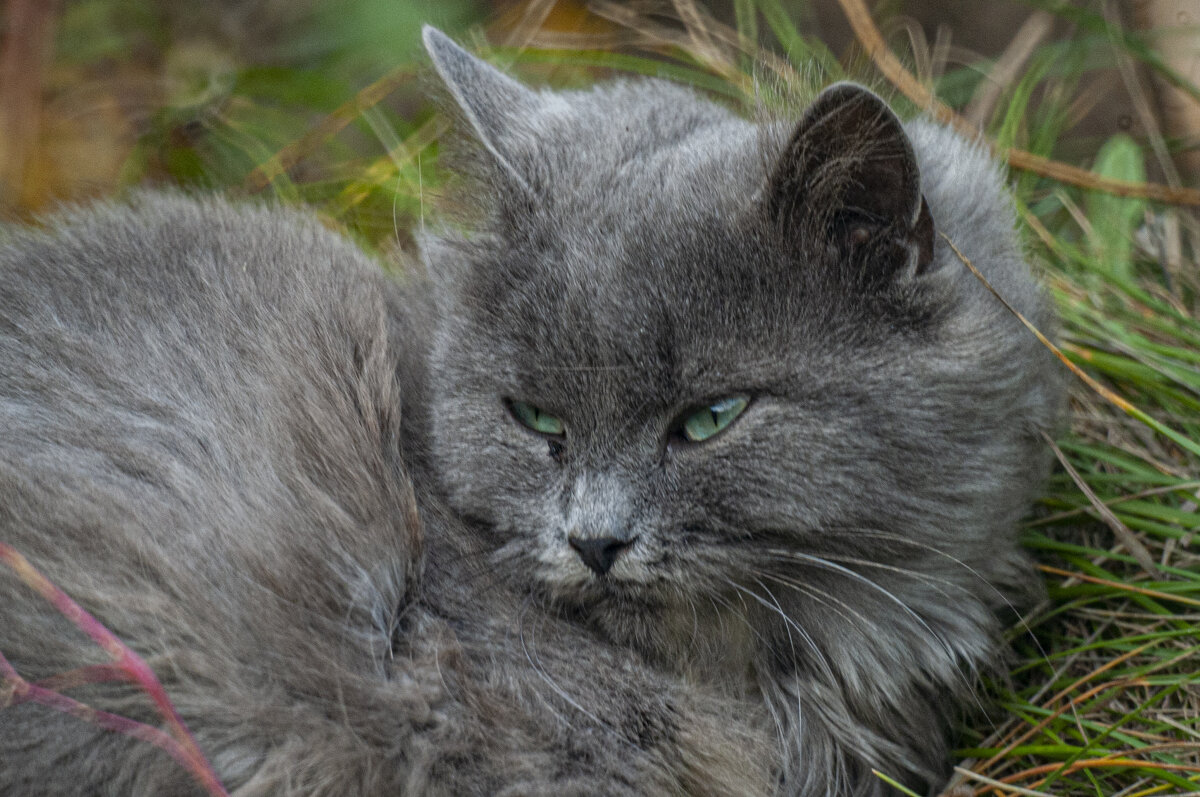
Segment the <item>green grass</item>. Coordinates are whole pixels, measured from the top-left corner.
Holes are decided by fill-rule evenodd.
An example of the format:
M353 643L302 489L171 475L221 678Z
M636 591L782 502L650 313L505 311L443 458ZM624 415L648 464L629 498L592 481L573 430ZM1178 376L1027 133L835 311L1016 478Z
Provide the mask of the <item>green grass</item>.
M1049 287L1063 319L1058 338L1065 357L1120 400L1115 403L1081 380L1074 380L1069 423L1057 442L1068 469L1059 468L1024 536L1045 570L1049 599L1011 632L1016 655L1008 677L988 686L999 710L962 728L959 777L970 793L1149 796L1200 792L1200 557L1194 537L1200 533L1200 231L1190 210L1090 191L1029 172L1012 172L1012 182L1031 259ZM370 0L353 0L329 41L310 29L269 63L249 64L235 53L200 51L149 118L121 173L124 184L153 180L199 184L312 204L377 252L403 248L449 177L436 164L446 122L421 98L411 46L389 58L373 23L395 13ZM602 35L571 48L539 51L516 41L488 53L533 82L572 86L613 74L652 74L690 83L743 108L799 94L845 75L888 87L859 51L844 62L803 32L783 0L734 0L730 19L719 21L700 13L691 29L667 19L690 2L659 2L660 16L625 21L648 32L674 32L654 52L606 49ZM1002 149L1013 146L1132 182L1144 180L1154 147L1170 150L1175 142L1116 136L1103 141L1075 131L1072 104L1088 86L1121 60L1172 75L1148 36L1119 28L1090 4L1029 0L1064 20L1064 34L1042 44L1003 92L986 123L986 135ZM101 59L120 59L131 37L146 39L162 54L177 48L162 20L134 0L95 0L77 4L59 34L59 56L86 73ZM965 108L991 65L956 66L932 77L931 87L951 108ZM1164 266L1146 245L1146 230L1176 230L1183 260ZM456 3L452 22L482 20L480 7ZM895 36L889 40L905 64L924 58Z

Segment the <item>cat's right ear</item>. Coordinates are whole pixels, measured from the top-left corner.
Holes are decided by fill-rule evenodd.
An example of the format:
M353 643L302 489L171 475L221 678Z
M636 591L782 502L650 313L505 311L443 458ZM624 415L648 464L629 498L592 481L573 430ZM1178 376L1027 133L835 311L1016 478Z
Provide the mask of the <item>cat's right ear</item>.
M537 142L530 124L545 103L538 94L465 50L436 28L426 25L423 29L423 41L435 68L481 143L490 154L505 177L526 193L533 194L524 153Z
M884 284L900 277L924 273L932 267L935 225L922 193L917 161L903 125L882 99L863 86L845 82L834 84L819 95L802 118L782 152L769 179L768 209L784 235L816 240L837 250L845 267L870 284Z

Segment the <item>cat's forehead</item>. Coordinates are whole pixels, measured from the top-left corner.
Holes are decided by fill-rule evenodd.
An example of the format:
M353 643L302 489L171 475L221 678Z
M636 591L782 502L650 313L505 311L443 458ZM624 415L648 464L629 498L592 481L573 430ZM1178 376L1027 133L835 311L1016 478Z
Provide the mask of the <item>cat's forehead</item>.
M752 124L684 89L654 82L605 86L578 93L519 92L512 100L519 114L503 114L486 104L472 105L482 120L476 126L493 157L494 212L455 283L457 304L474 319L473 332L519 373L565 375L574 391L602 391L606 384L665 385L661 392L720 393L722 380L766 383L771 374L821 372L808 362L828 361L853 344L857 351L840 372L857 369L858 349L882 347L889 335L933 317L926 304L937 298L910 281L930 256L928 220L910 147L898 121L874 94L846 84L828 90L800 124Z
M509 241L474 270L469 300L481 328L503 347L517 369L534 380L591 395L610 387L667 403L683 397L689 400L765 379L755 371L765 362L773 373L789 341L831 304L812 298L803 267L773 243L758 206L762 174L755 174L755 131L734 125L692 132L692 139L665 141L614 170L580 174L530 220L532 228L521 242Z
M590 156L616 163L634 162L643 156L669 150L694 137L698 132L729 124L747 129L752 126L730 111L703 98L688 88L658 80L637 80L601 84L584 91L541 93L543 104L528 124L541 136L536 143L544 153L559 144L573 156L586 159Z
M766 180L765 163L759 151L761 132L756 126L674 85L652 81L642 84L620 83L577 95L570 95L554 118L540 147L547 162L547 186L534 212L577 216L572 222L584 228L594 221L610 224L619 220L632 228L669 222L678 227L711 223L707 217L729 215L747 207L749 198Z
M789 340L813 314L804 309L805 293L797 281L789 281L776 253L747 233L745 218L724 218L700 203L673 205L664 197L650 216L582 220L549 235L541 248L503 253L492 265L508 273L475 296L486 308L476 315L480 332L484 332L522 376L573 401L611 401L614 394L659 404L696 400L757 384L774 375Z

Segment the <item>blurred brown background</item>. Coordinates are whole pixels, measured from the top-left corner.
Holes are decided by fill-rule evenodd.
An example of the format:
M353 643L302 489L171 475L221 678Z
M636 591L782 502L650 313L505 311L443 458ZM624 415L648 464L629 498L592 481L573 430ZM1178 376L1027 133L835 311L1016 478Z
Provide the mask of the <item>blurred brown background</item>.
M483 28L490 42L533 45L635 47L634 37L622 35L621 16L633 15L670 28L682 5L669 0L632 2L444 0L436 4L405 1L230 0L4 0L0 32L0 217L23 217L58 200L104 195L134 182L202 179L211 162L187 163L188 149L214 118L238 119L239 103L260 102L277 110L277 129L262 121L226 125L220 134L237 139L251 161L264 159L387 70L407 63L419 70L416 36L421 22L430 21L461 37ZM870 6L889 43L926 82L957 66L976 66L986 77L958 107L966 117L983 126L1008 83L1015 81L1037 47L1067 33L1071 20L1018 0L884 0ZM1054 155L1087 164L1092 146L1118 131L1130 132L1155 152L1149 166L1155 179L1196 185L1200 158L1190 144L1200 130L1200 105L1192 94L1128 57L1089 72L1070 103L1072 137ZM1075 3L1079 9L1147 34L1165 63L1185 81L1200 82L1200 3L1196 0L1101 0ZM837 0L784 3L804 34L817 36L845 64L862 58ZM386 105L400 115L421 115L419 92L404 87L388 95ZM734 0L714 0L706 6L714 19L733 25ZM251 90L256 82L275 81L284 101ZM1166 137L1182 143L1172 155L1153 143Z

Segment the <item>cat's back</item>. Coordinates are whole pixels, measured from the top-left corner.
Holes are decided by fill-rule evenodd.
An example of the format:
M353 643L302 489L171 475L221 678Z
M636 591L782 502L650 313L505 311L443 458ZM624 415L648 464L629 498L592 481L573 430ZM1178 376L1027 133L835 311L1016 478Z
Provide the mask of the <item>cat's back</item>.
M49 232L19 233L0 248L0 415L7 433L0 440L4 493L26 495L32 525L52 514L67 528L91 523L109 529L113 523L88 513L123 512L126 524L168 527L142 530L170 539L170 551L202 568L212 552L205 535L187 533L201 519L190 513L202 507L207 523L231 535L263 505L314 506L306 491L322 491L331 518L307 518L307 522L393 523L399 468L397 444L400 398L388 321L392 287L357 249L310 218L284 210L146 192L124 205L105 205L65 214ZM276 531L258 521L255 536L260 541ZM321 478L328 469L346 473L341 481Z

